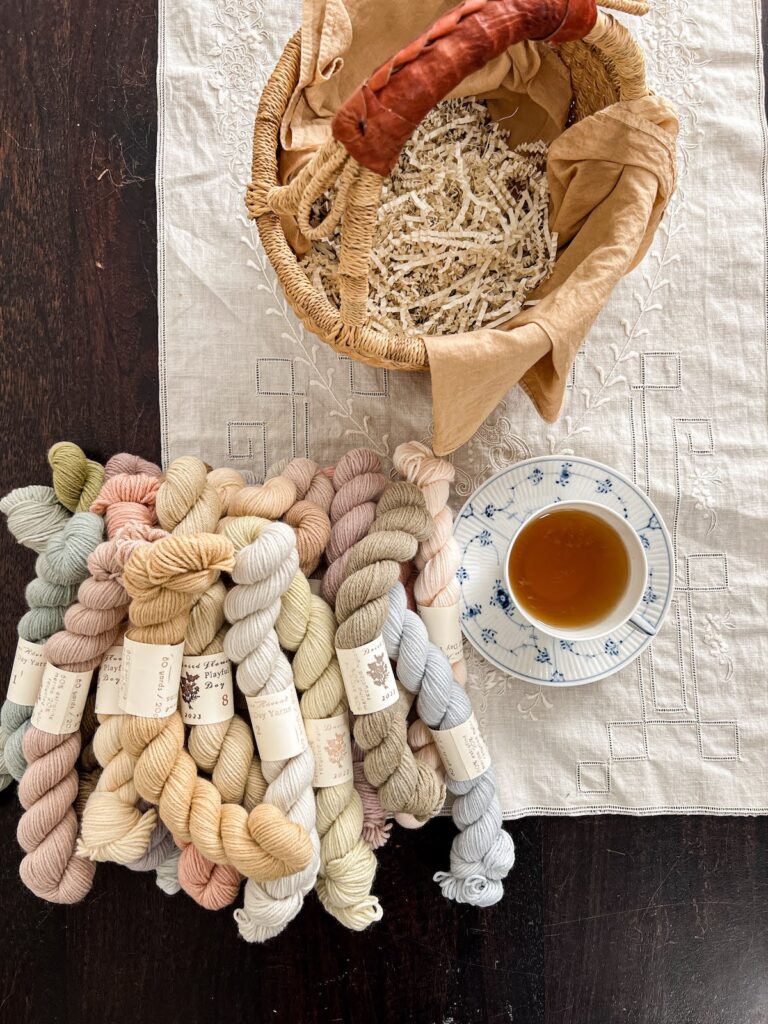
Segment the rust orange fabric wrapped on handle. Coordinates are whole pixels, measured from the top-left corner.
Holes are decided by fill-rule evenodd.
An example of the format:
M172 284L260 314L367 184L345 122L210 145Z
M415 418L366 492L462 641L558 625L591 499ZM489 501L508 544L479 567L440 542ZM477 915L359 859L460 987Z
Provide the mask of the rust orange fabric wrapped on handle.
M383 176L395 166L402 149L415 128L433 107L473 72L480 69L512 45L526 40L559 43L581 38L593 28L597 17L596 0L466 0L434 23L428 30L382 65L349 98L338 111L332 123L333 135L361 165Z

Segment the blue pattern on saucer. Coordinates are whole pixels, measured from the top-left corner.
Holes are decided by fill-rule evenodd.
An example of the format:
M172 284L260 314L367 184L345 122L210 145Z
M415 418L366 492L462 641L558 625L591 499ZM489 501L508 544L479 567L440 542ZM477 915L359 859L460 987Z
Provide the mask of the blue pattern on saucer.
M609 676L633 661L653 639L628 623L607 637L589 641L570 641L543 633L521 618L503 582L505 557L511 540L531 514L557 500L587 500L601 504L621 514L639 534L648 562L648 580L641 606L642 616L658 629L669 609L674 585L674 561L671 540L654 505L636 485L614 470L586 458L549 456L531 459L510 467L483 483L457 515L454 531L463 558L457 576L460 587L460 619L463 632L475 648L498 669L531 682L561 686L584 684Z

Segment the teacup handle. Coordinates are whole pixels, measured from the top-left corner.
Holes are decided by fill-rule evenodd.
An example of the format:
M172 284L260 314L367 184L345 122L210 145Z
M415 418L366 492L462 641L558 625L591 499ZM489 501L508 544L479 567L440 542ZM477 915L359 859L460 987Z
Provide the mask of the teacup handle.
M630 617L629 622L637 628L648 635L655 636L657 632L657 628L647 621L643 616L638 613L635 613Z

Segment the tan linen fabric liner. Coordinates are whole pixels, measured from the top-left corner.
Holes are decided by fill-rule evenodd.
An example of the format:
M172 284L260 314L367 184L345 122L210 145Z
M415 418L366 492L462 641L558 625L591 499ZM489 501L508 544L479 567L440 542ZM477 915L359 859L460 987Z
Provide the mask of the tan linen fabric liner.
M457 335L425 337L431 368L435 452L445 455L467 442L512 386L521 383L542 417L551 422L559 416L571 364L617 281L637 265L647 250L676 183L675 145L678 129L677 114L668 102L656 96L616 104L564 130L571 99L568 71L548 46L525 42L514 47L463 82L453 95L476 95L487 100L493 117L510 132L510 145L541 138L550 143L548 170L551 191L550 228L558 233L559 257L551 278L529 297L531 302L507 326ZM453 5L435 0L414 5L411 0L387 0L386 6L362 0L304 0L300 80L282 124L281 176L286 182L329 135L331 119L339 106L371 71ZM287 233L298 252L305 246L294 227Z

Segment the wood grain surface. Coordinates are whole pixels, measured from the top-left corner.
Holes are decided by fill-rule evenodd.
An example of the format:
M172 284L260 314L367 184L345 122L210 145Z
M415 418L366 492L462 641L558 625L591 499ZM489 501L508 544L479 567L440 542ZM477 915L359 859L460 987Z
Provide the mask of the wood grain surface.
M35 900L18 881L20 853L14 836L19 809L14 785L0 796L0 1023L7 1024L195 1024L199 1022L301 1024L469 1024L477 1021L492 1024L763 1024L768 1018L768 825L764 819L656 818L531 819L510 824L519 859L501 905L483 912L450 904L441 897L431 875L444 865L454 827L442 820L417 833L399 832L382 854L377 886L386 917L362 936L347 933L320 910L314 897L284 935L260 948L240 941L230 912L206 913L182 894L168 899L148 877L100 865L92 895L75 909L50 906ZM47 482L46 447L68 437L102 459L121 449L159 458L154 171L156 132L155 70L157 20L155 0L4 0L0 7L0 382L2 386L0 492L31 482ZM0 546L0 679L7 680L25 586L35 561L1 530Z

